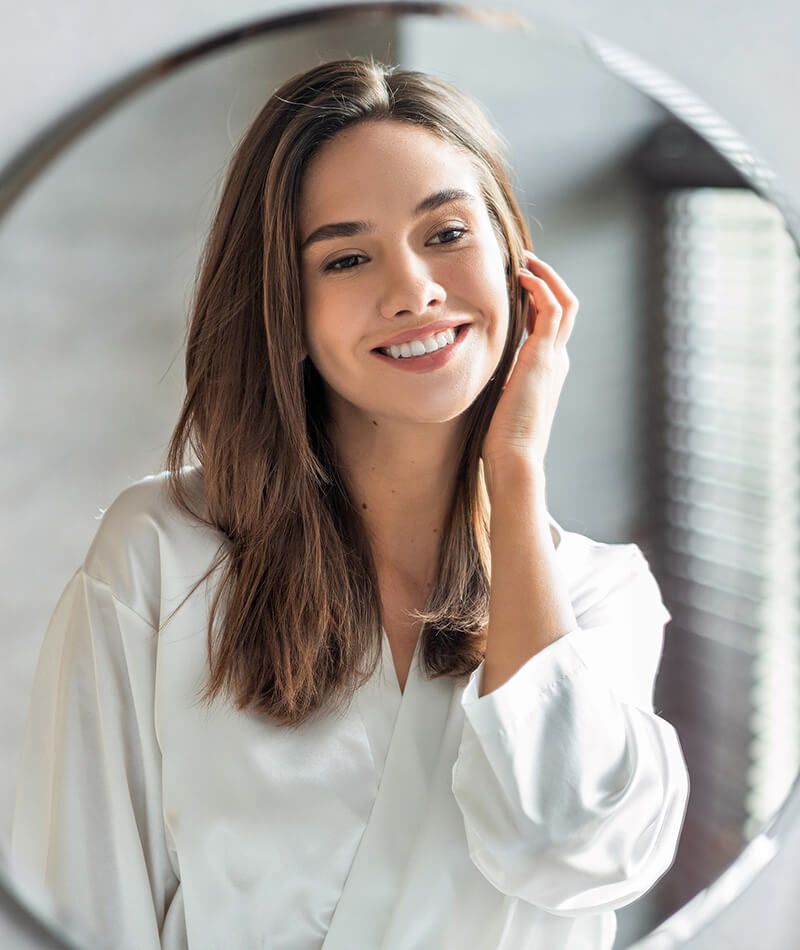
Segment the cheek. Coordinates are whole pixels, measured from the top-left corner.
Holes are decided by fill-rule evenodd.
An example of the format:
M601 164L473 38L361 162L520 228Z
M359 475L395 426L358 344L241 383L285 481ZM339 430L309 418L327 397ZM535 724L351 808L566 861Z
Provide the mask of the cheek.
M319 371L325 375L329 367L335 367L337 362L336 351L331 342L336 338L328 331L328 327L325 321L321 319L318 313L311 317L306 319L305 326L306 343L309 355Z
M509 287L503 258L498 249L490 247L481 249L479 253L465 257L455 286L460 286L464 292L481 310L494 331L501 333L504 341L509 319Z
M303 292L303 321L306 338L310 351L314 352L321 347L325 346L330 338L335 336L336 312L335 300L332 295L321 292L315 282L309 281L304 283Z
M304 326L305 340L308 353L319 372L330 381L339 376L352 373L351 361L354 349L358 344L361 335L358 322L357 311L345 288L326 289L324 293L309 293L304 300Z

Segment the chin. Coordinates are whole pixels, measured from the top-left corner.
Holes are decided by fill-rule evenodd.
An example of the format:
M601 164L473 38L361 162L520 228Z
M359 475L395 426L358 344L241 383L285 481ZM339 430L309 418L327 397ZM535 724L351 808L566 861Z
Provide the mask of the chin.
M445 405L434 406L428 405L421 411L419 407L402 411L384 413L399 421L403 421L421 424L444 424L452 421L462 416L474 403L474 399L455 402L449 402Z

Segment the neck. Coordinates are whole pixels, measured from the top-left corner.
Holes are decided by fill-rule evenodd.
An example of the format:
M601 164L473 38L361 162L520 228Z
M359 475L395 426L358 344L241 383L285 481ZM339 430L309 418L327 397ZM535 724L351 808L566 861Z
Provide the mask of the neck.
M429 586L433 583L444 526L455 492L462 423L458 418L444 423L416 423L389 419L382 417L358 418L339 414L332 425L331 436L339 465L351 496L364 522L377 569L422 586Z

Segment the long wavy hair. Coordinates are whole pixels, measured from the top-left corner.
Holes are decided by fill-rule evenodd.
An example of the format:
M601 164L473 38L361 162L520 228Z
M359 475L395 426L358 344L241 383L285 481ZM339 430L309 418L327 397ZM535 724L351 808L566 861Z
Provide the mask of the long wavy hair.
M304 171L322 145L356 122L391 120L419 125L465 152L474 162L484 202L506 255L509 279L509 333L496 371L465 415L455 490L442 536L436 578L425 609L415 616L423 622L420 658L427 676L465 676L475 669L485 654L490 585L489 510L480 449L523 332L526 298L515 276L531 237L512 192L498 136L475 104L452 86L433 76L354 59L326 63L289 80L272 95L235 149L203 253L193 296L186 351L186 397L167 452L170 497L183 511L220 531L225 539L203 580L216 579L208 626L209 676L204 699L226 695L240 708L255 709L278 724L296 726L323 708L340 707L374 671L381 654L381 609L376 572L363 523L337 466L331 442L322 380L304 350L298 207ZM203 505L196 504L187 460L202 477Z

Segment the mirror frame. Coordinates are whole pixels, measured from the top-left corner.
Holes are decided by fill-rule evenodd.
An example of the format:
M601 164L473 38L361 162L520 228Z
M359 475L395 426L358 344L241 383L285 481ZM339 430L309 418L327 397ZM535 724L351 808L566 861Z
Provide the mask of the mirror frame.
M138 91L169 76L186 65L244 41L282 30L301 28L312 24L378 20L412 15L436 18L460 18L494 29L534 34L542 32L540 20L535 23L512 11L482 9L463 3L449 3L436 0L370 0L361 4L354 0L260 18L241 26L218 32L154 59L144 67L119 76L71 108L37 134L0 169L0 220L43 170L79 136ZM669 113L700 135L741 174L757 194L777 207L795 244L800 248L800 214L770 167L717 112L677 81L644 60L601 37L555 21L546 20L547 31L555 33L561 45L573 45L613 75L662 106ZM649 934L641 938L627 950L670 950L709 936L711 947L714 937L708 931L731 905L745 899L750 886L769 867L791 829L800 826L800 773L779 809L721 876ZM24 906L0 860L0 909L10 905ZM56 940L66 937L54 922L52 933Z

